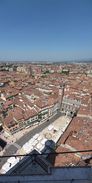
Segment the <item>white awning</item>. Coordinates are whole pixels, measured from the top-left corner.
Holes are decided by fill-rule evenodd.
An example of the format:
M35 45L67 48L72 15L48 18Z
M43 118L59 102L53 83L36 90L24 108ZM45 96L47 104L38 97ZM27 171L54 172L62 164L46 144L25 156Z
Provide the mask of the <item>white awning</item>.
M42 140L42 136L40 135L37 140L39 141Z
M36 147L37 147L38 150L42 149L43 147L41 143L38 143Z
M45 137L41 142L42 145L44 145L47 140Z
M34 141L34 139L32 138L27 142L30 144L32 144Z
M3 169L6 173L7 172L11 169L10 163L6 162L2 167L2 171Z
M48 128L49 132L50 131L53 129L53 125L49 125Z
M23 145L23 149L26 153L30 153L33 149L32 143L31 146L27 141L27 143Z
M36 140L32 143L33 147L36 145L37 145L38 141Z
M39 134L35 134L33 137L34 141L35 140L39 137Z
M19 162L19 158L18 157L14 158L16 157L10 157L7 161L7 162L15 165L15 164Z

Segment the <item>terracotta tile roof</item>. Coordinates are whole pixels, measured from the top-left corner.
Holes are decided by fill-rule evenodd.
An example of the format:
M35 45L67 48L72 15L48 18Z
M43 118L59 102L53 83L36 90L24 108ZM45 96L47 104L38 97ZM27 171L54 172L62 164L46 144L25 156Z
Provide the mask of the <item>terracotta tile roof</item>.
M17 107L16 107L11 111L14 118L16 118L16 120L22 120L23 118L23 110L21 108Z
M54 165L55 167L60 166L60 167L63 166L73 166L77 165L80 160L81 159L74 154L60 154L56 156ZM58 147L56 151L57 152L69 152L70 150L66 148L62 147Z
M12 99L10 100L6 100L4 104L3 105L3 109L7 109L9 106L13 104L13 100Z
M38 99L35 101L35 105L37 105L37 107L42 108L40 109L47 107L48 105L48 100Z
M15 97L14 102L14 104L19 106L23 108L24 109L28 106L33 107L33 106L32 102L25 97L26 96L20 95L22 96Z
M91 120L87 118L79 117L75 117L72 121L70 125L66 131L62 136L60 142L62 144L67 144L76 149L79 150L91 149L91 141L92 125Z
M24 115L23 116L25 120L26 120L33 117L37 115L37 114L36 110L32 109L31 110L27 108L24 112Z

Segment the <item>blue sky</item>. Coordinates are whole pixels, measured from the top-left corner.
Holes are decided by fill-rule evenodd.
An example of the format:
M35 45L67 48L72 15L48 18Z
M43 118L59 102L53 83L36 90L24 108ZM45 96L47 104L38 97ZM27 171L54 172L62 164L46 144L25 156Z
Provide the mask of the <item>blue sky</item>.
M34 60L32 61L39 60L71 60L88 59L92 58L92 0L0 0L0 60Z

